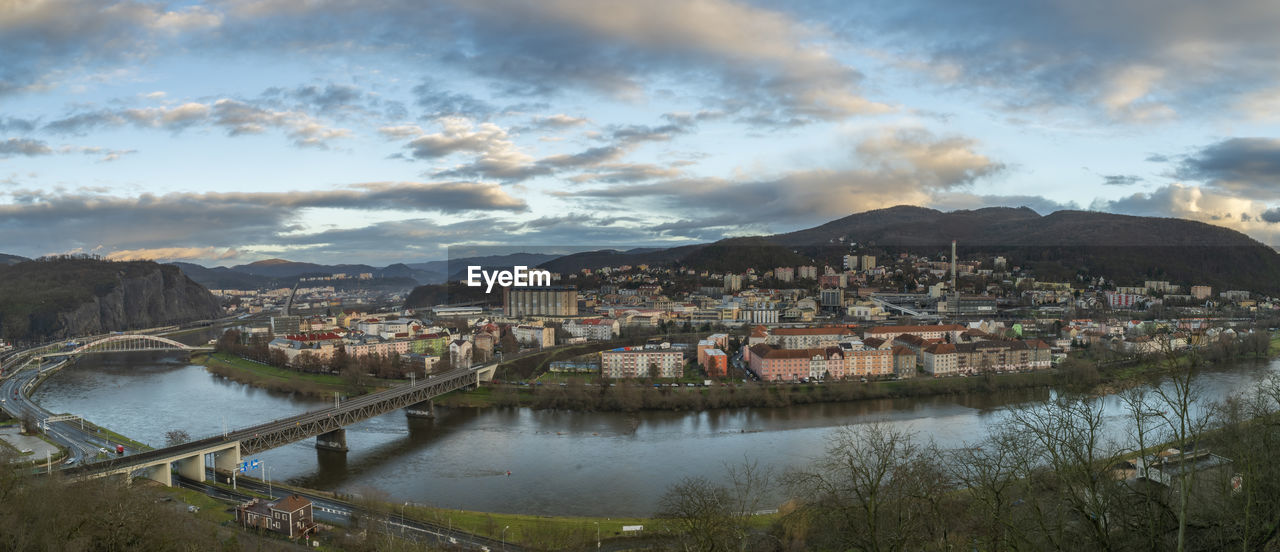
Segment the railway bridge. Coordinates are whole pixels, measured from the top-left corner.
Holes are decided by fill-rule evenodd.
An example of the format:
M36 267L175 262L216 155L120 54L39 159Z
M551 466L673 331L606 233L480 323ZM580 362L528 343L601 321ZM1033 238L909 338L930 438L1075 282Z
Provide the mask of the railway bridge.
M190 442L63 470L64 474L73 477L94 478L120 474L128 475L139 474L169 486L173 485L172 472L174 465L181 476L198 481L205 481L205 469L211 456L214 469L234 470L243 457L315 436L317 449L347 451L345 431L346 426L399 409L406 409L407 416L433 416L432 399L449 392L477 385L492 378L497 366L497 361L474 367L456 369L382 391L352 398L331 407L269 422Z

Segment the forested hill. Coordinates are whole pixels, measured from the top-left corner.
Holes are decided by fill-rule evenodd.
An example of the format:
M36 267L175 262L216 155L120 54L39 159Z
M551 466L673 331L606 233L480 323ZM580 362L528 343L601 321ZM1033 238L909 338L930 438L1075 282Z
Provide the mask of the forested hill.
M807 264L840 266L841 256L851 252L886 255L913 253L935 256L949 255L950 241L957 240L960 259L977 259L1004 256L1011 264L1032 270L1041 280L1074 280L1076 276L1104 277L1121 285L1140 285L1145 280L1165 280L1184 285L1206 284L1218 290L1237 289L1280 295L1280 252L1230 228L1182 219L1132 216L1086 211L1060 211L1043 216L1028 208L989 208L946 212L906 205L858 213L810 228L777 235L726 239L714 243L622 252L608 251L569 255L540 266L549 270L568 273L585 268L645 264L674 265L713 271L767 270L780 266Z
M185 276L178 268L148 261L114 262L85 258L60 258L49 260L38 260L0 266L0 337L21 342L159 326L216 317L220 314L219 302L209 291Z

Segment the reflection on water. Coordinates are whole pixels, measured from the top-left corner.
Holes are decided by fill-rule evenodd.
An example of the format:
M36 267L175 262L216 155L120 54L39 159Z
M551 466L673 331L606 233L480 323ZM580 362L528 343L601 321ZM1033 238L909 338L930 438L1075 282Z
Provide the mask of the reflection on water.
M410 419L398 410L348 427L349 454L316 451L310 439L259 454L272 479L315 488L350 493L374 489L400 500L475 510L572 515L651 515L664 488L687 475L723 479L724 464L750 458L780 469L802 465L824 451L824 438L834 426L879 420L907 428L948 448L981 439L988 427L1002 417L1002 406L1049 399L1051 392L1043 389L916 399L889 399L797 406L784 409L732 409L709 412L577 413L512 409L438 409L435 420ZM148 356L89 357L49 379L34 397L50 411L75 413L148 444L161 445L166 431L180 428L197 437L246 426L326 406L327 401L256 389L213 375L177 359ZM1276 370L1275 364L1245 364L1200 376L1205 399L1216 400L1251 387L1264 375ZM1120 403L1114 398L1107 399L1108 418L1123 425Z

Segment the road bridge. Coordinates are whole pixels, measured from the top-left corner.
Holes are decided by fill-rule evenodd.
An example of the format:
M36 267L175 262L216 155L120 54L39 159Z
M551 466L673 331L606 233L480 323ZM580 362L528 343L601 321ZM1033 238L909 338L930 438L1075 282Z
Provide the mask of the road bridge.
M35 356L42 358L91 354L130 352L165 351L212 351L213 347L205 346L192 346L161 336L142 334L118 334L97 339L77 346L73 350L51 351Z
M475 386L481 382L491 380L497 367L497 361L476 367L461 368L379 392L355 397L331 407L265 423L204 439L63 470L64 474L74 477L93 478L122 474L129 476L137 473L166 485L172 485L172 466L176 464L178 473L184 477L203 482L207 456L212 457L214 469L233 470L243 457L315 436L317 449L347 451L344 427L398 409L406 409L406 415L431 415L431 399L452 391Z

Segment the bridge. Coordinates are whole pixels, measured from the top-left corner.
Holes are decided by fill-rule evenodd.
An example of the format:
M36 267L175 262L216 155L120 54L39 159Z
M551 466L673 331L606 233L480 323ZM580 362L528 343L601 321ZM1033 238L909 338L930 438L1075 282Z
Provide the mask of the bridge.
M346 426L402 408L412 417L429 417L433 415L432 399L449 392L491 380L496 369L497 361L475 367L461 368L379 392L352 398L335 406L265 423L204 439L63 470L70 477L95 478L121 474L128 476L138 473L168 486L173 486L172 467L176 463L178 473L189 480L204 481L207 459L211 456L215 470L233 471L242 457L312 437L316 437L316 448L342 452L347 451L345 431Z
M160 336L141 334L120 334L104 337L78 346L74 349L69 351L57 351L42 353L38 358L104 353L159 351L213 351L212 347L193 346Z

